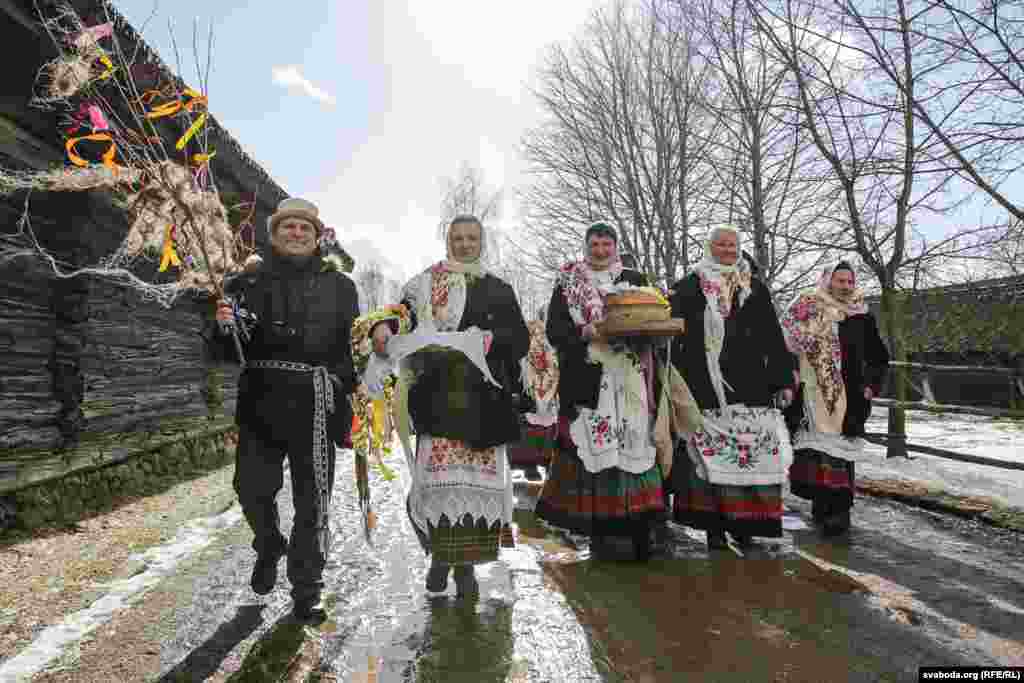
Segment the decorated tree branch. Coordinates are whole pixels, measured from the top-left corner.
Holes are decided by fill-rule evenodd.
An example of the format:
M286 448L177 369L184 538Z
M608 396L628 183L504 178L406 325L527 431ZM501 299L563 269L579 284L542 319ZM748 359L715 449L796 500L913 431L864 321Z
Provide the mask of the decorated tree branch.
M97 0L96 20L88 24L69 3L37 8L42 29L56 48L57 56L39 70L31 103L38 108L59 112L59 129L66 160L61 167L42 170L0 168L0 194L26 192L26 207L18 228L30 246L0 245L0 260L34 254L49 262L58 278L89 276L117 281L168 308L185 292L204 293L222 299L225 277L241 269L241 263L255 246L242 243L239 232L246 224L246 212L239 212L238 225L233 226L220 195L210 161L217 155L209 136L208 83L213 34L209 33L204 64L198 50L198 30L194 30L195 59L200 82L195 89L171 74L155 56L140 50L141 42L122 44L117 27L125 22L106 0ZM30 203L33 191L56 192L107 191L128 213L129 229L118 247L94 264L64 264L47 252L32 230ZM231 326L240 355L241 347L236 326ZM155 278L151 268L139 268L147 262L156 266ZM250 223L255 200L247 210Z
M351 436L355 459L356 479L361 509L364 517L364 530L368 542L375 523L375 516L370 505L369 470L371 462L385 481L395 480L395 475L384 462L383 457L391 453L391 444L394 431L394 405L396 378L392 375L384 383L383 398L372 399L363 385L352 395L353 419ZM401 305L391 305L358 317L353 325L351 335L352 355L357 376L362 376L366 369L372 350L371 332L380 323L389 324L395 334L407 333L411 327L411 319L408 309Z

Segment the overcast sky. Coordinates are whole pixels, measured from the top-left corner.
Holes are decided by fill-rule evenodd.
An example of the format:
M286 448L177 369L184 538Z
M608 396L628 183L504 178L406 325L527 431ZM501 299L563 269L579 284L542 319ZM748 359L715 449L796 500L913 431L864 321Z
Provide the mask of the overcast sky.
M520 0L513 2L466 0L398 0L255 2L236 0L173 0L154 5L152 0L115 0L116 5L138 29L172 68L177 68L168 37L170 19L179 44L191 45L193 21L198 18L204 30L212 21L215 37L209 109L289 194L316 200L327 223L336 227L341 240L359 261L378 260L401 280L444 255L435 233L443 178L454 176L463 161L482 168L487 183L511 189L522 182L518 145L524 131L538 121L539 111L527 88L546 45L571 37L597 3L593 0ZM186 82L196 80L190 49L182 58ZM505 207L504 226L514 226L517 208L510 200Z

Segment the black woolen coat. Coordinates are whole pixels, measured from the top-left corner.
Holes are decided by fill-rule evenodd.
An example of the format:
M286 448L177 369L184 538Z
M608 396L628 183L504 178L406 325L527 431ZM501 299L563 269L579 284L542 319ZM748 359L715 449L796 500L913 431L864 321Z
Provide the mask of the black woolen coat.
M731 404L740 403L750 406L768 406L777 391L794 385L795 360L786 347L780 324L767 287L757 279L752 279L750 293L743 306L739 307L739 292L734 298L730 315L725 322L726 335L720 361L725 380L732 389L726 388L726 400ZM715 409L720 407L711 383L707 362L704 334L704 316L707 300L701 288L698 275L694 273L675 283L670 300L673 317L685 319L685 332L673 341L672 361L686 382L700 409Z
M482 424L483 441L469 444L478 448L518 440L520 416L519 405L523 395L520 362L529 350L529 332L513 288L498 277L488 274L469 279L465 306L458 332L474 327L493 333L493 341L486 358L491 374L503 387L497 392L480 377L474 388L480 395L480 402L470 408L474 416L479 410L479 417L463 416L455 419L478 421ZM409 408L416 421L423 425L450 421L452 417L441 413L445 405L424 381L410 393ZM411 329L415 329L417 322L414 309L407 300L402 302L411 312Z
M306 266L298 268L286 262L268 258L256 272L237 275L226 282L225 291L259 319L252 337L244 349L247 360L280 360L324 366L338 379L334 413L328 417L328 429L332 439L341 444L350 430L352 413L346 396L355 390L356 381L350 343L351 327L359 313L358 294L354 283L348 276L325 265L321 257L314 257ZM259 431L269 437L282 437L285 430L302 429L311 432L313 401L312 376L307 373L246 369L239 378L236 420L239 425ZM232 338L218 335L212 326L204 333L215 359L238 362Z

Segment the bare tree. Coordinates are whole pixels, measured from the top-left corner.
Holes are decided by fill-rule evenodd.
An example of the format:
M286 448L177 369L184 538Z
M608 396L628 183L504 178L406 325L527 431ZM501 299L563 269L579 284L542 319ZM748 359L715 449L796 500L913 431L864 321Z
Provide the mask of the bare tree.
M498 225L501 214L503 191L489 186L486 182L482 170L464 162L455 177L444 180L440 214L439 233L442 239L446 240L448 227L455 217L461 215L474 215L485 228L486 244L485 263L492 272L512 286L526 315L530 315L540 305L537 301L543 285L537 278L534 271L526 265L526 252L506 237Z
M951 196L950 189L956 175L950 163L951 154L934 132L918 124L912 103L920 94L916 53L923 49L923 40L911 30L913 20L904 1L898 0L893 13L867 16L854 3L822 0L747 0L758 27L793 76L792 98L819 154L842 189L845 212L837 218L850 242L838 239L835 247L854 250L876 279L881 290L882 322L894 360L907 359L900 289L925 283L931 269L964 252L974 230L957 230L940 238L930 237L916 225L928 218L944 216L963 199ZM903 410L890 411L889 434L905 435ZM905 384L897 369L895 386L898 398L904 398ZM890 455L901 453L902 443L890 441Z
M710 122L692 93L703 85L705 75L694 61L687 39L671 30L649 7L632 9L620 2L609 9L596 11L580 36L567 47L551 47L536 94L548 119L524 137L523 150L535 182L522 193L527 215L526 228L532 242L541 246L540 263L549 269L578 254L587 224L599 219L614 223L620 232L620 248L635 254L640 268L658 280L673 281L689 264L689 251L695 244L689 233L695 225L706 225L708 186L714 178L702 165L709 142L694 131Z
M360 292L360 301L365 310L363 312L373 311L378 309L382 306L397 299L395 293L383 273L380 264L375 261L370 261L356 271L355 280Z
M471 215L480 220L483 225L492 226L500 219L504 192L500 189L493 189L487 185L482 170L463 161L455 176L442 180L442 198L440 206L440 220L438 225L439 235L443 241L447 239L447 230L452 220L459 215ZM488 249L493 252L501 248L494 242L487 245Z
M703 154L715 181L710 199L713 225L730 224L745 232L752 243L751 255L759 265L765 281L785 297L806 284L810 274L816 271L827 250L822 219L835 206L836 184L829 178L822 178L810 138L800 123L800 112L788 106L785 90L791 77L786 66L770 54L770 47L747 9L745 0L685 2L678 0L654 0L653 7L671 35L687 35L690 49L707 64L711 87L689 88L677 86L676 91L702 108L710 121L710 134L703 139L709 150Z
M901 0L905 4L903 29L915 40L914 60L919 74L914 89L900 87L916 118L936 136L951 157L951 166L964 179L985 193L1012 217L1009 226L1024 220L1024 202L1012 199L1004 188L1009 178L1020 178L1024 163L1020 155L1024 150L1024 23L1021 19L1022 3L1018 0L972 0L953 2L949 0ZM877 21L850 6L845 13L873 44L879 42ZM881 63L887 79L901 86L891 64Z

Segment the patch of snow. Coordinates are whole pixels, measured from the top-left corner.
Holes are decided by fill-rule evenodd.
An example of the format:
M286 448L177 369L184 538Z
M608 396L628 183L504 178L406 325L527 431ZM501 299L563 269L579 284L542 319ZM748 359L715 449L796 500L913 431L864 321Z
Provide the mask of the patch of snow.
M857 475L869 478L888 478L917 482L956 494L988 496L1008 505L1024 507L1024 470L1010 470L984 465L962 462L910 451L910 459L886 458L884 446L867 443L863 453L856 458ZM924 445L960 453L1019 463L1024 462L1024 422L1015 422L979 416L928 413L921 411L907 411L907 443ZM888 409L876 409L866 425L869 433L887 433Z
M88 607L65 617L62 621L43 630L32 643L15 656L0 663L0 681L27 681L60 657L70 648L75 646L83 637L109 621L115 613L137 601L151 588L174 571L178 564L210 543L218 533L242 520L241 508L236 504L216 516L190 522L169 542L130 559L139 559L145 563L147 569L131 577L106 584L107 593Z

